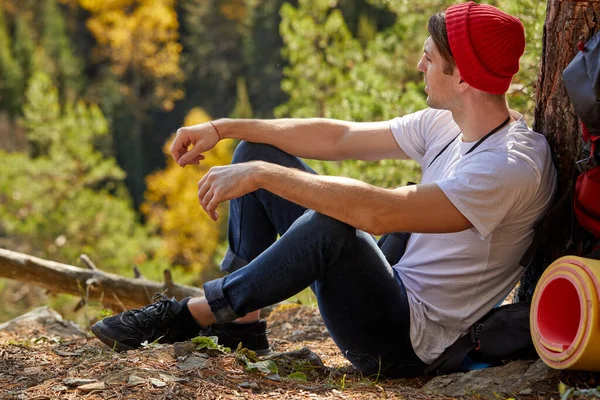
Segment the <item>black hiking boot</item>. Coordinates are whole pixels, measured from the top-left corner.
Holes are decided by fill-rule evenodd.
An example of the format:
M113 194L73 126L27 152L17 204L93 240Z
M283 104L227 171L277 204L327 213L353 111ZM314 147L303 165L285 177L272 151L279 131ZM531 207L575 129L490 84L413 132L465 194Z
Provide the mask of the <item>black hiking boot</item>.
M266 320L259 320L259 321L248 323L232 323L214 324L204 329L199 333L203 336L217 336L219 344L229 348L234 352L241 342L243 347L254 351L259 355L266 355L270 353L269 345L266 333Z
M194 322L190 323L189 318L187 319L180 314L184 306L174 298L170 299L163 295L158 295L153 300L161 299L154 303L139 309L130 310L117 315L105 318L92 326L91 330L95 336L108 346L117 351L126 351L138 348L145 342L172 343L185 341L197 336L202 328Z

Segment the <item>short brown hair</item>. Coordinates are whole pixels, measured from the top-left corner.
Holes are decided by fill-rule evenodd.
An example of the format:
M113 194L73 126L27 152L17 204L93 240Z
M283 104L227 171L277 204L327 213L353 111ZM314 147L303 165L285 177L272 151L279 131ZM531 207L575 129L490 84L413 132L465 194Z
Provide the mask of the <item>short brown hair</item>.
M430 36L437 48L445 63L443 70L444 74L452 75L453 71L456 66L449 43L447 33L445 11L440 11L430 17L428 24L428 30Z

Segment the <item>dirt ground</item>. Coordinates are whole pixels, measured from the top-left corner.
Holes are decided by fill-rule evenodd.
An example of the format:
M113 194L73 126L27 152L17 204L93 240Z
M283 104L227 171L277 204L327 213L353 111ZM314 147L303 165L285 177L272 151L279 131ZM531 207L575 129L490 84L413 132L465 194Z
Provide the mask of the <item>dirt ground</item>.
M289 352L307 347L321 358L325 366L314 371L306 368L307 381L298 381L279 375L271 376L258 372L247 372L233 354L201 355L190 351L186 353L172 345L153 345L143 349L117 354L93 337L71 336L67 341L64 337L52 336L37 326L12 332L0 331L0 399L215 399L269 398L274 399L379 399L384 398L433 399L418 390L425 382L424 378L381 381L380 379L364 377L354 371L350 365L341 355L328 334L316 309L303 306L286 306L275 310L268 318L270 344L275 352ZM202 365L185 367L185 358L201 361Z

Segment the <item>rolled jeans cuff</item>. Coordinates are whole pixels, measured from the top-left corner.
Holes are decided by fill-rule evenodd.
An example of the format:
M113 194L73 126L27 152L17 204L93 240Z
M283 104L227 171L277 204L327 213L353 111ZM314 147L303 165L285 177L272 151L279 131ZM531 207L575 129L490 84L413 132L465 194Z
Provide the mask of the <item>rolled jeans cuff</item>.
M217 323L223 323L230 322L240 317L234 311L225 297L223 292L224 278L219 278L214 280L206 282L203 286L205 297L208 303Z
M224 272L231 273L240 269L248 264L248 261L244 260L231 250L231 248L227 248L226 253L221 263L220 269Z

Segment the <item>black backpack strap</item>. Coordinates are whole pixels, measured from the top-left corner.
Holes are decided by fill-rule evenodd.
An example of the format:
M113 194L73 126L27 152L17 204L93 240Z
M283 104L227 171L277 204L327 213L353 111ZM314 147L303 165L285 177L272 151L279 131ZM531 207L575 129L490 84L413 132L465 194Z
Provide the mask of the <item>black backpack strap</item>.
M536 254L540 244L539 224L534 227L534 237L532 242L520 260L519 265L524 268L527 269L532 263Z
M424 368L423 370L426 375L434 372L438 375L462 371L461 365L468 353L476 347L476 342L474 328L471 327L468 333L462 336L444 351L435 361Z

